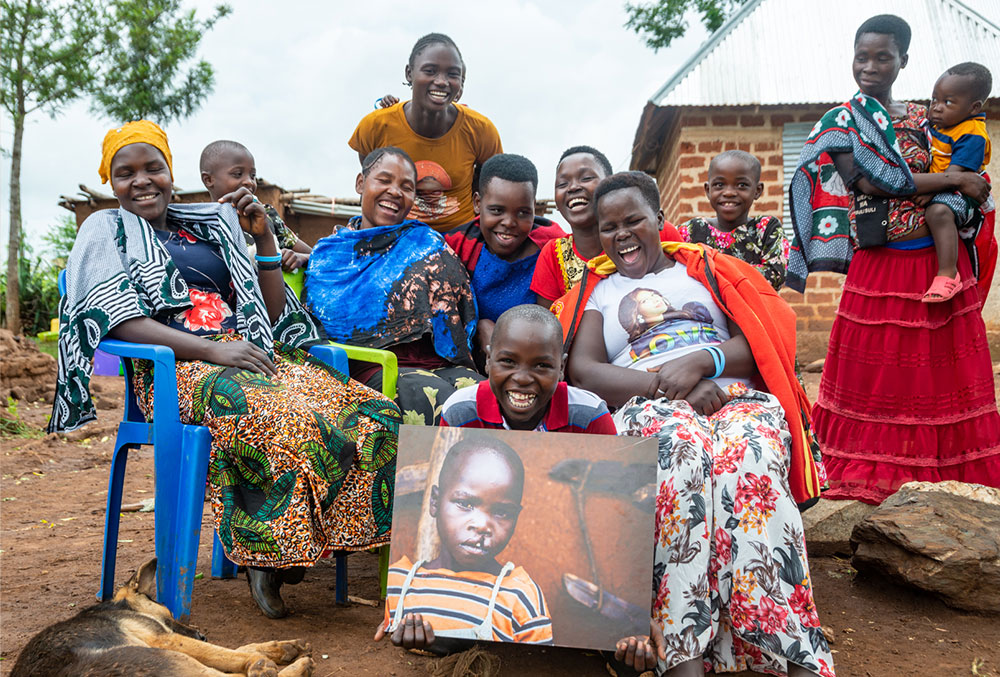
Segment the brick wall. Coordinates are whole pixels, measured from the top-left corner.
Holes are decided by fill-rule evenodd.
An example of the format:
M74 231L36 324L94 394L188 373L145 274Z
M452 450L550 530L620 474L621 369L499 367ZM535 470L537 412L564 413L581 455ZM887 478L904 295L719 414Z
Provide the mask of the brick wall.
M782 107L684 108L669 132L659 160L657 179L661 194L661 203L668 220L676 224L696 216L713 215L703 188L710 159L723 150L737 149L752 153L761 161L764 192L752 210L754 214L770 214L781 218L783 210L783 180L782 130L786 122L815 122L829 106L789 106ZM833 274L820 274L809 276L805 295L786 289L781 292L797 314L797 336L799 358L804 364L825 356L830 330L839 300L844 276Z
M676 224L696 216L712 215L712 211L703 190L711 157L724 150L737 149L753 153L761 162L764 193L754 206L753 213L782 216L784 180L782 146L783 125L792 122L815 122L830 106L810 105L680 108L666 134L657 165L657 179L667 220ZM787 288L780 292L796 312L799 360L804 363L824 357L843 282L843 276L830 273L810 274L804 296ZM1000 273L994 279L992 291L983 311L994 360L1000 357ZM994 140L1000 138L1000 101L991 100L987 106L988 130ZM995 152L988 168L996 186L1000 176L1000 153ZM1000 185L993 193L1000 194Z
M712 211L703 191L710 159L723 150L743 150L754 154L761 162L764 193L754 206L754 213L767 213L781 217L783 206L783 161L781 144L783 125L788 122L813 122L829 107L808 105L780 107L683 108L668 132L658 163L657 180L660 187L662 204L668 220L677 223L699 215L711 215Z

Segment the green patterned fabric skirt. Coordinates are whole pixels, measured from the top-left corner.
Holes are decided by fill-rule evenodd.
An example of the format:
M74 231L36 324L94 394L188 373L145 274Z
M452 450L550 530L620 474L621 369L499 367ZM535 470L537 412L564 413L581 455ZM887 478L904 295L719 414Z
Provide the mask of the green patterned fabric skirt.
M362 550L389 543L398 430L401 418L398 408L379 393L347 377L299 349L288 349L275 343L276 378L199 361L177 361L178 398L182 423L207 425L213 438L208 479L216 527L228 557L238 564L276 568L312 564L327 550ZM133 378L139 406L144 412L152 411L153 383L151 362L136 360ZM237 335L214 337L219 341L240 340Z

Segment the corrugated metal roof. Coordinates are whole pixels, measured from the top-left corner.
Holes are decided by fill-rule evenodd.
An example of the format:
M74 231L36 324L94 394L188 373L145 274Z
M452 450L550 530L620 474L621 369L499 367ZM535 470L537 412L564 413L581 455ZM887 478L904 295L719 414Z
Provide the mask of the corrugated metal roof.
M978 61L1000 75L1000 27L957 0L766 0L751 0L717 30L674 76L649 99L656 106L702 106L763 105L840 102L856 90L850 67L853 56L853 37L858 26L867 18L880 13L898 14L909 23L913 32L908 66L900 73L892 92L896 99L928 99L935 78L951 65L965 61Z

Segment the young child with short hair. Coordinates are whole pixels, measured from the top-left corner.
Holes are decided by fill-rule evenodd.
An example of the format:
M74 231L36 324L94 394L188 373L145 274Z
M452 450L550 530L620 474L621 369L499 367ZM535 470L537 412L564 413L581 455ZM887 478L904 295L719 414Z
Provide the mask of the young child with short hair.
M454 392L443 405L440 425L444 426L615 435L616 430L607 406L602 399L588 391L568 385L563 379L566 356L563 351L562 328L555 316L543 306L526 303L507 310L497 320L487 354L486 369L488 380L480 383L477 388L467 388Z
M525 473L520 457L508 444L487 436L466 437L451 447L445 456L429 502L429 516L435 519L440 543L439 556L428 562L411 562L406 555L389 568L384 622L375 635L376 641L390 633L392 643L407 648L431 648L436 636L467 640L487 640L552 645L552 623L542 591L525 570L511 562L501 565L496 558L512 539L521 510ZM407 609L421 609L421 613L407 613Z
M225 195L245 186L255 195L257 188L257 176L254 158L246 146L238 142L229 140L217 140L207 145L201 153L200 162L201 179L212 200L217 201ZM273 206L264 203L265 211L270 221L271 229L278 241L281 250L282 266L285 271L292 271L306 266L311 248L297 237L284 223Z
M563 230L544 217L535 216L534 212L538 178L534 164L522 155L500 154L492 157L483 164L473 202L476 218L446 234L445 239L468 270L476 297L479 311L478 340L480 349L484 351L489 343L494 323L504 311L516 305L534 302L535 297L529 286L541 247L548 241L563 234Z
M696 217L677 227L683 242L702 243L750 264L760 272L775 290L781 289L785 279L790 245L784 234L780 220L772 216L749 217L752 205L763 193L760 161L749 153L739 150L729 150L718 154L711 160L704 189L709 202L716 214L715 218Z
M936 80L924 127L928 136L932 157L928 173L972 171L982 174L991 157L991 147L983 108L992 88L992 75L985 66L971 61L951 67ZM937 303L949 300L963 287L957 268L959 237L957 223L966 221L971 209L978 209L978 203L957 193L947 193L915 200L916 204L926 205L924 216L932 237L938 261L938 272L921 301L928 303Z
M536 297L536 303L549 307L557 299L569 292L582 278L584 269L589 260L603 253L598 236L596 218L592 203L593 192L600 181L614 173L611 163L603 153L588 145L577 145L564 150L556 169L554 199L557 209L570 227L572 233L549 241L542 247L530 286ZM676 229L666 221L660 235L662 241L676 241L680 239Z

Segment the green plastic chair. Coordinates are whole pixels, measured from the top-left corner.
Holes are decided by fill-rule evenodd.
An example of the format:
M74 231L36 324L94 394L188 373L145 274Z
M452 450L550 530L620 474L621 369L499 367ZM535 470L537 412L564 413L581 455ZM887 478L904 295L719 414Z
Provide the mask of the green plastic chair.
M342 349L347 355L348 359L381 365L382 371L382 394L390 400L395 400L398 378L398 364L396 355L391 351L331 342L330 345ZM379 556L380 585L382 598L386 598L387 586L387 575L389 563L389 546L381 546ZM291 288L298 298L301 298L304 282L304 270L300 268L295 271L282 273L286 284Z

